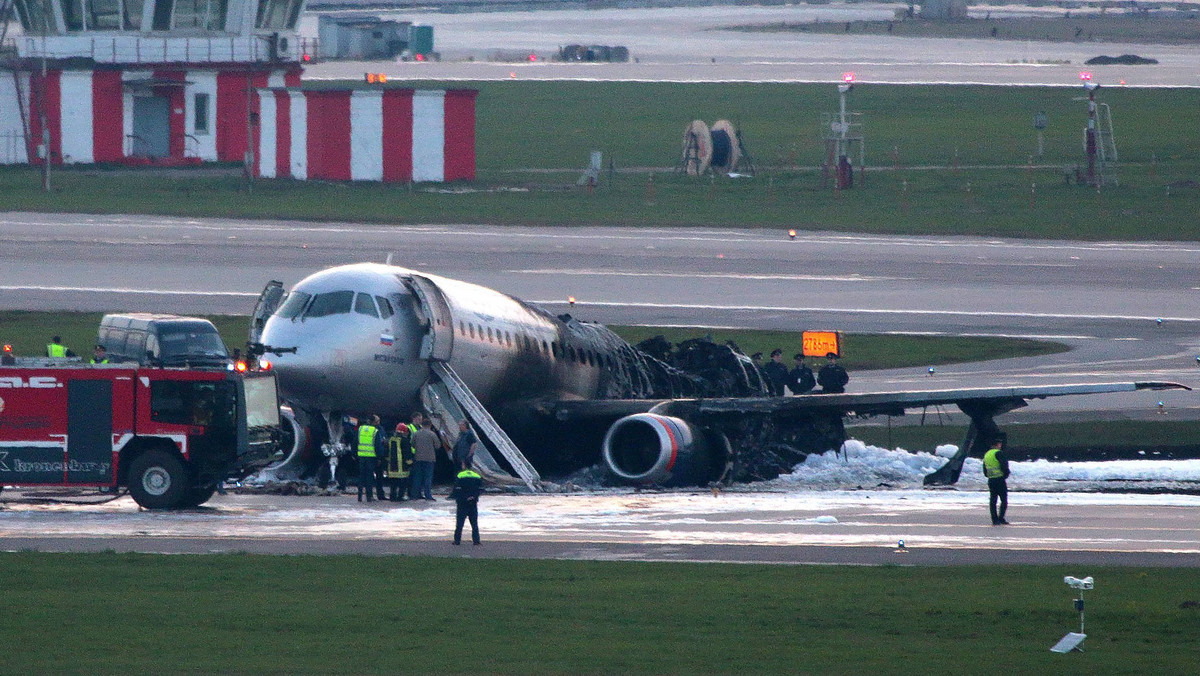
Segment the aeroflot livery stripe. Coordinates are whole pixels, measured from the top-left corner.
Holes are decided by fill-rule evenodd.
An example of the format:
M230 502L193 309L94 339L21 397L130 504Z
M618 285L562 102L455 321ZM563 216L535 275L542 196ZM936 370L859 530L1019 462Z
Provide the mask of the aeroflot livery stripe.
M669 472L674 466L676 462L679 448L679 444L673 431L670 424L666 421L660 418L654 418L654 422L658 424L666 433L671 443L671 456L664 470Z

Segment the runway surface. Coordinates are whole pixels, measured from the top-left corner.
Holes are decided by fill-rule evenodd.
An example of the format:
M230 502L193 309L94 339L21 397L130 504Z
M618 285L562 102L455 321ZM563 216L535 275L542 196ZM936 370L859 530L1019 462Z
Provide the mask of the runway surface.
M989 525L985 491L894 491L762 492L620 493L526 496L486 495L481 502L482 547L452 547L449 542L453 523L453 502L358 504L351 495L318 496L218 495L202 509L175 513L141 512L128 497L97 506L27 504L7 491L0 500L0 541L8 551L28 548L46 551L132 551L162 553L249 552L279 554L341 554L465 556L607 560L854 564L873 565L1067 564L1195 567L1200 564L1200 496L1012 493L1008 527Z
M306 78L361 78L363 72L385 72L391 79L465 80L538 79L722 82L726 81L833 82L851 70L865 83L966 83L1077 86L1080 69L1092 70L1098 81L1110 86L1124 81L1130 86L1200 86L1200 72L1194 66L1200 56L1199 46L926 38L825 34L745 32L722 29L735 25L892 19L899 5L865 3L763 7L732 6L445 14L414 11L393 12L370 10L364 14L433 25L442 62L324 62L307 67ZM549 62L544 60L566 44L625 45L636 62L614 64ZM1138 54L1159 60L1155 66L1084 66L1086 59L1100 55ZM1037 12L1028 8L988 7L972 12L980 17L989 12L996 18ZM310 13L301 21L301 35L317 37L317 14ZM538 63L527 62L530 52L542 57Z
M1073 351L1048 357L940 367L932 378L924 368L854 374L851 391L1162 379L1200 386L1200 282L1194 273L1200 246L1192 243L1093 243L804 233L793 242L780 230L746 230L591 228L520 228L466 225L393 226L178 219L149 216L106 216L0 213L0 309L122 310L248 314L265 281L278 278L288 286L323 267L367 260L382 262L390 254L398 265L482 284L587 320L615 323L946 334L1029 336L1067 342ZM1198 417L1197 397L1187 391L1064 398L1037 403L1028 412L1113 410L1132 417L1158 415L1158 400L1171 416Z

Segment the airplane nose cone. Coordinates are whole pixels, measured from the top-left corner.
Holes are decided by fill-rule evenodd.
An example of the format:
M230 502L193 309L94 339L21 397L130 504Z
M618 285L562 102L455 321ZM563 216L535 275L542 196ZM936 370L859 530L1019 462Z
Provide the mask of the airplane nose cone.
M317 345L306 337L297 322L273 317L266 322L261 339L262 343L275 348L290 349L295 348L295 352L270 353L266 355L276 373L281 393L285 399L311 409L321 409L326 402L317 399L329 399L320 395L327 390L329 378L328 359L318 353Z
M355 414L374 413L386 417L408 411L419 396L419 390L428 376L428 365L415 354L410 342L372 322L349 314L329 317L296 321L278 317L269 318L264 328L261 342L275 348L296 348L295 352L270 355L283 398L293 404L315 411L338 411Z

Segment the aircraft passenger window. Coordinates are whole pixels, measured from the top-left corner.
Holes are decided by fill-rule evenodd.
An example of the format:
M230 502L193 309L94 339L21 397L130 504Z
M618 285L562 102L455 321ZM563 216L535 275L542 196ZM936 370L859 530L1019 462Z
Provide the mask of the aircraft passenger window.
M459 332L461 336L466 336L465 322L460 321L459 328Z
M393 309L390 302L387 298L380 296L376 296L376 301L377 301L381 318L386 319L390 318L394 313Z
M370 295L363 293L358 293L355 298L354 309L356 313L378 318L379 316L374 301Z
M304 318L313 318L350 313L355 293L351 291L336 291L316 295L304 314Z
M469 334L472 339L476 338L476 328L474 324L473 323L467 326L469 326Z
M489 342L494 342L493 339L493 335L492 328L488 326L487 331L487 335Z
M550 354L550 350L548 346L546 341L542 340L544 341L541 341L542 349L543 353L548 356Z
M276 312L276 315L282 318L294 319L300 315L304 307L312 296L303 292L297 292L293 291L286 299Z
M510 347L512 347L513 343L511 334L508 331L504 332L506 344Z

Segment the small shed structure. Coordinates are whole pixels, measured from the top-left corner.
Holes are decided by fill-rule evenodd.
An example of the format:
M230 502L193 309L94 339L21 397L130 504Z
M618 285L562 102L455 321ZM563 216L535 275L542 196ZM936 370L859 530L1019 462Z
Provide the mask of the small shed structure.
M473 180L475 176L475 102L478 91L468 89L428 90L394 87L375 89L331 89L300 86L257 89L261 113L256 172L261 177L288 177L297 179L360 180L395 182L429 182Z

